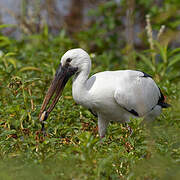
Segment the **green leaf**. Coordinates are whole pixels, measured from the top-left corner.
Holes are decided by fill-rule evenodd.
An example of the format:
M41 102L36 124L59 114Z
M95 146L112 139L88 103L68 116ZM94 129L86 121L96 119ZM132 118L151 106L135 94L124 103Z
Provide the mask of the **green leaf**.
M24 67L19 70L19 72L28 71L37 71L42 72L42 70L38 68L30 66L26 66L28 67Z
M10 52L4 55L6 56L4 57L13 56L17 54L13 52Z
M15 27L15 25L9 24L1 24L0 27L0 29L5 28L11 27Z
M29 79L24 82L26 85L26 83L30 83L40 80L40 78L31 78L33 79Z
M174 49L169 52L168 51L168 56L171 56L180 51L180 48L175 48L177 49Z
M171 76L169 80L172 81L179 80L180 78L180 73L176 74L175 74Z
M44 26L44 32L43 32L45 37L48 37L48 34L49 32L47 24Z
M174 65L178 62L180 62L180 54L179 54L177 55L176 55L171 58L170 58L169 62L168 67L170 67ZM172 59L172 60L171 61L171 59Z
M154 41L154 43L159 50L164 63L167 63L167 44L166 46L162 46L161 44L156 41Z
M148 50L143 50L142 53L157 53L156 50L152 49L146 49Z
M149 68L151 68L154 73L156 69L155 67L152 63L151 60L144 55L136 52L136 55L140 57L140 58L145 64L149 66Z
M164 64L162 63L158 65L157 70L158 72L162 71L162 70L164 66Z
M0 36L0 46L5 46L10 44L11 42L8 37L4 36Z
M10 58L9 58L6 60L14 66L14 68L16 68L16 59Z

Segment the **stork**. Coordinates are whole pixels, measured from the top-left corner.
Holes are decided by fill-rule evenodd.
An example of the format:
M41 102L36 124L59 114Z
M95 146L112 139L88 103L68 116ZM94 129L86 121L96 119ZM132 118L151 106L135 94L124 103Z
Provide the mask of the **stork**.
M49 88L42 104L40 112L39 117L42 122L46 119L55 106L69 78L74 75L72 87L72 92L73 98L77 104L79 104L90 110L92 113L98 117L98 131L101 139L105 136L107 127L110 121L116 121L122 123L130 121L131 118L136 117L143 117L147 121L155 119L156 117L160 115L162 108L166 108L170 106L169 104L165 103L165 99L160 89L150 75L140 71L132 70L126 70L108 71L100 72L95 74L89 78L89 75L91 67L91 61L90 57L87 52L82 49L78 48L69 50L62 56L60 64L57 70L54 78ZM47 107L54 93L55 94L51 104Z

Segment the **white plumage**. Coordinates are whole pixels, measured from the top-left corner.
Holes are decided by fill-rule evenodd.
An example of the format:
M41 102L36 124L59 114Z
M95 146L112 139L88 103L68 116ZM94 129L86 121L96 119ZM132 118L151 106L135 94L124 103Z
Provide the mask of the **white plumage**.
M161 108L170 106L164 102L164 97L158 87L154 81L150 76L145 73L138 71L130 70L108 71L97 73L92 76L88 78L90 72L91 66L91 61L89 56L84 50L80 49L73 49L68 51L63 55L61 59L61 63L62 67L66 67L77 68L73 81L72 90L74 100L79 104L89 109L93 114L97 115L98 119L98 128L100 137L105 137L106 129L110 121L117 121L122 123L130 120L130 117L143 117L148 120L154 119L156 117L161 113Z

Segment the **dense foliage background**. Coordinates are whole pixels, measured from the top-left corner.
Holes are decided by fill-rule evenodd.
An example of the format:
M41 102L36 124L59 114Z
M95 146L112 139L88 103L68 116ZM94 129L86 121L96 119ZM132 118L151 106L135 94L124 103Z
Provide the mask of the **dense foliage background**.
M180 65L179 28L180 23L179 0L152 1L135 1L131 0L125 1L110 1L98 1L95 8L89 10L87 17L89 17L88 23L80 21L74 24L70 23L72 14L68 15L68 20L64 20L65 24L55 28L51 23L38 23L41 9L39 4L31 4L34 19L30 22L31 16L25 12L29 5L22 1L22 16L17 16L19 25L15 26L0 24L0 147L0 180L23 179L101 179L174 179L179 179L180 175L179 169L180 165L180 100ZM78 105L73 101L71 91L71 81L67 84L62 96L46 123L47 136L44 137L40 130L41 126L38 119L38 115L42 101L62 56L67 50L76 47L84 48L90 54L92 61L92 74L100 71L109 70L125 69L129 68L144 71L152 75L166 97L166 101L172 105L170 109L165 109L161 115L155 122L147 124L141 124L142 119L133 119L129 124L133 130L131 137L128 129L124 124L113 123L109 126L107 136L100 143L97 131L97 120L89 111ZM9 30L18 30L21 34L17 37L9 34ZM72 9L75 2L84 3L81 1L72 1ZM76 5L75 7L85 8L85 5ZM55 13L51 18L57 18L59 14ZM87 1L93 4L95 1ZM82 12L77 16L83 16ZM82 25L77 29L78 24Z

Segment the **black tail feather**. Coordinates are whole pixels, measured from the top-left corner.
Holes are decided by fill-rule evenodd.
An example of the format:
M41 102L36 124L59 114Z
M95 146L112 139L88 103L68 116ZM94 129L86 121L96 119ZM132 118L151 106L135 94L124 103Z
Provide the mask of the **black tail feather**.
M158 102L158 106L159 104L162 108L166 108L171 107L171 105L167 103L163 102Z
M158 87L160 92L160 97L158 101L158 106L159 104L162 108L166 108L171 107L171 105L165 102L165 98L163 94L162 93L161 89Z

